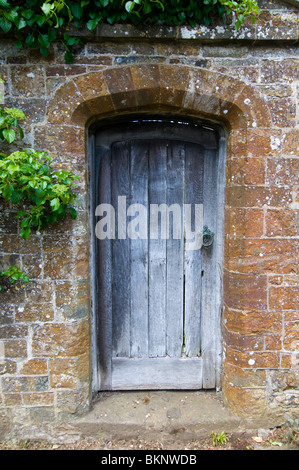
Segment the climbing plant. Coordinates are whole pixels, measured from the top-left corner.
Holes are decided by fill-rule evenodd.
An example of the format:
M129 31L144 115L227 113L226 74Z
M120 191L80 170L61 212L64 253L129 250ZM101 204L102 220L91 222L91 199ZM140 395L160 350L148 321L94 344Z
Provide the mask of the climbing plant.
M123 0L83 0L79 1L69 0L0 0L0 28L3 32L15 36L16 46L20 48L25 46L33 48L38 48L43 56L48 57L50 45L57 40L64 42L66 62L73 62L73 48L83 40L74 34L69 34L68 28L72 27L74 31L86 26L91 32L100 23L116 24L114 23L169 25L189 25L193 27L200 24L208 26L220 18L224 23L228 15L234 14L236 18L235 25L238 30L246 18L250 17L254 23L259 10L256 0L135 0L131 1Z
M9 155L0 152L0 197L13 204L17 204L21 207L16 216L21 221L20 236L27 241L32 230L40 231L64 217L69 211L72 218L76 218L76 210L71 206L76 198L73 188L78 177L70 171L64 170L53 170L52 165L52 158L45 152L40 152L30 148L14 152ZM16 130L22 140L24 134L18 120L25 120L25 114L19 109L0 106L0 139L11 144L17 137ZM29 281L28 277L14 265L8 269L0 272L0 285L7 287L8 283L13 283L19 280L25 282Z

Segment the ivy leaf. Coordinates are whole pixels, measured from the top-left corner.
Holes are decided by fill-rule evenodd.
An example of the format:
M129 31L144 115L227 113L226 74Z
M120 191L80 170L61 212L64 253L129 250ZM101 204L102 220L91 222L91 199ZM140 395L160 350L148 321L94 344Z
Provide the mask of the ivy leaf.
M20 231L20 236L25 240L27 240L29 237L31 231L30 227L25 227L27 228L22 228Z
M98 19L96 18L94 19L92 19L87 22L87 28L91 31L93 31L96 27L98 24Z
M16 138L15 131L12 129L4 129L2 132L4 137L7 141L8 143L12 143L15 139Z
M12 22L10 22L7 18L3 17L1 17L0 20L0 27L5 33L9 32L12 26Z
M127 3L126 1L125 7L126 11L130 13L131 13L134 8L135 4L135 2L133 1L128 1Z
M45 47L41 47L40 50L40 51L43 56L44 57L48 57L49 55L49 49Z
M15 8L4 12L4 15L8 20L13 22L18 16L17 8Z
M42 48L47 49L50 45L50 43L49 38L47 34L39 34L38 38L38 42L39 42Z
M50 203L50 205L53 210L53 211L57 211L60 207L60 203L59 198L54 198Z
M17 124L16 126L18 129L20 134L20 138L23 139L24 137L24 133L21 127Z
M24 19L19 17L20 18L17 18L14 22L16 26L19 30L27 26L25 25L27 24L25 20Z
M30 9L24 9L26 10L22 10L22 16L26 19L28 20L33 16L34 12Z
M46 22L46 18L45 17L41 15L37 15L37 17L36 21L39 27L44 26L42 25Z
M67 50L64 55L64 58L66 63L71 64L74 60L73 54L72 54L70 50Z
M47 16L54 7L54 4L44 3L41 8L45 15Z
M17 219L18 217L19 219L19 217L27 215L27 212L22 210L20 211L16 214Z
M76 219L77 217L77 211L72 207L71 206L69 210L70 210L71 217L72 219Z
M34 36L31 32L30 34L28 34L25 40L26 45L30 47L34 47L35 41L36 41Z
M9 200L14 190L13 186L10 184L9 184L5 186L4 189L2 193L4 199Z
M49 27L48 30L48 40L51 42L55 40L56 38L56 32L54 28L53 27Z
M82 19L81 18L83 14L83 9L80 3L75 3L71 5L71 10L75 18L80 19Z
M12 202L17 204L23 199L23 195L22 192L15 190L12 194L11 198Z

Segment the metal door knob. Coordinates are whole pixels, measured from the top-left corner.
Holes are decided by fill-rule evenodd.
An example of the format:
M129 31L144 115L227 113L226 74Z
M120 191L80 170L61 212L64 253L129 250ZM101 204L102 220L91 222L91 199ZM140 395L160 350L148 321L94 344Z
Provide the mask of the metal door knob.
M214 233L205 225L203 228L203 242L202 242L204 247L208 247L212 245L214 240Z

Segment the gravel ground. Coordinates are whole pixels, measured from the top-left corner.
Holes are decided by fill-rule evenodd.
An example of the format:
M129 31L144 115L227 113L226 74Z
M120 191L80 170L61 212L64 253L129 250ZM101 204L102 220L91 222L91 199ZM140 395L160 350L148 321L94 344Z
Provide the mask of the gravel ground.
M155 442L133 439L117 441L106 441L95 439L87 439L71 444L52 444L45 442L37 442L33 441L0 443L0 450L101 450L105 451L124 450L151 450L155 451L166 450L190 451L195 450L299 450L299 433L298 428L285 426L271 430L261 430L257 436L228 435L224 433L216 435L212 434L206 438L198 441L184 443L180 446L177 444Z

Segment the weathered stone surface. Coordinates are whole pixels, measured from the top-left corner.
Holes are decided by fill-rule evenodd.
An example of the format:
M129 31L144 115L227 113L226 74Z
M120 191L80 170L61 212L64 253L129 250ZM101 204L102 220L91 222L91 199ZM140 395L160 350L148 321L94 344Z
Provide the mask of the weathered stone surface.
M32 342L32 349L35 356L40 357L75 357L84 353L89 347L89 329L87 321L80 323L71 323L67 324L63 323L44 324L43 326L37 326L34 328Z
M253 239L247 239L232 240L230 243L229 254L230 259L229 264L230 269L235 272L250 273L275 273L280 274L297 273L298 267L297 252L298 254L298 243L296 240L266 239L259 240Z
M48 371L48 367L47 362L45 359L39 359L35 358L29 360L23 364L19 372L23 375L47 375Z
M238 415L244 417L251 418L255 416L260 416L264 414L266 406L266 401L265 390L261 389L253 389L240 388L233 386L225 381L224 380L225 399L228 406L231 409Z
M226 272L224 276L224 300L229 307L241 309L255 309L266 310L267 306L267 289L266 291L267 280L265 274L243 274L232 272Z

